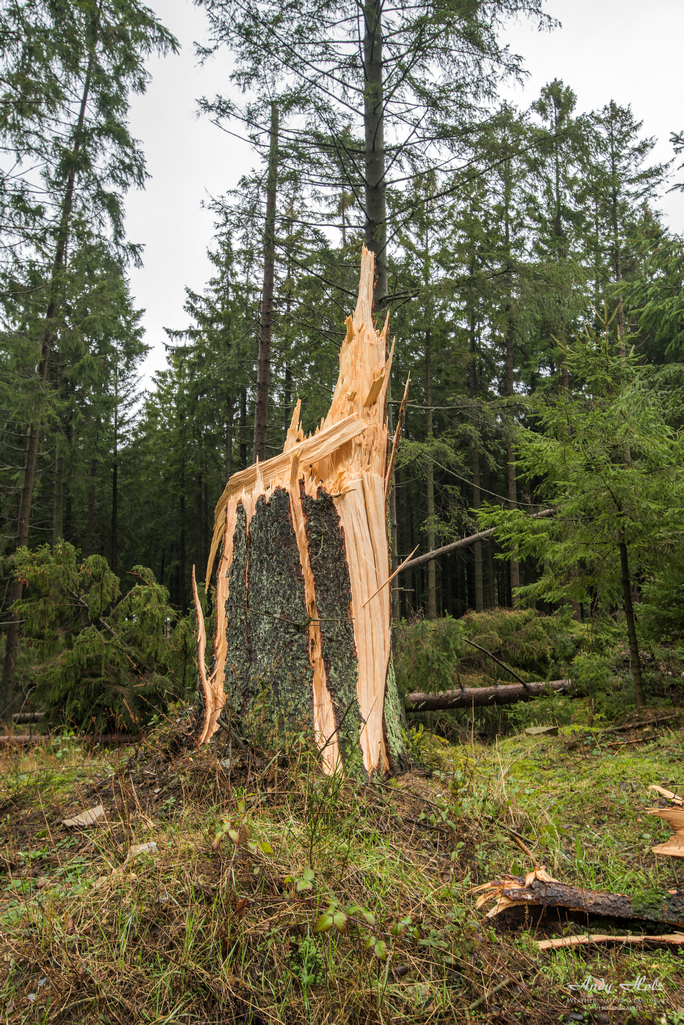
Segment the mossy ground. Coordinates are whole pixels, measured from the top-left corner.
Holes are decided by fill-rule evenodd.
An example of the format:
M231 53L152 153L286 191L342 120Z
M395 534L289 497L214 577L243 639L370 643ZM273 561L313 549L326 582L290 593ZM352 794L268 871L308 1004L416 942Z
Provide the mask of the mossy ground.
M684 957L678 948L598 946L540 953L536 940L583 931L628 932L625 922L574 922L563 916L541 922L488 920L476 906L478 884L533 867L510 830L521 834L537 862L565 883L627 893L647 907L669 890L684 886L684 864L651 854L651 847L669 834L669 827L643 812L656 801L645 789L652 783L684 791L684 737L676 720L658 727L653 741L636 743L642 733L506 737L484 746L475 740L453 746L426 731L414 731L411 747L418 769L374 786L321 775L304 754L255 756L237 763L222 746L184 752L171 721L135 749L92 752L65 740L23 753L4 748L0 790L1 857L0 866L0 1018L3 1022L164 1023L374 1023L624 1021L684 1022ZM588 976L612 986L628 1010L582 1009L570 1003ZM107 819L87 829L67 829L59 820L102 802ZM639 978L659 987L636 996L618 986ZM132 847L156 844L123 864Z

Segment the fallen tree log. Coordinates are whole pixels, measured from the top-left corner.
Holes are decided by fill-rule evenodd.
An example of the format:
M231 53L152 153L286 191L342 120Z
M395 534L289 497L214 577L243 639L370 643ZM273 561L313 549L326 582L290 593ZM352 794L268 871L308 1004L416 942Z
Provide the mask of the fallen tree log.
M546 695L550 689L555 693L566 693L570 688L572 681L568 679L536 683L504 685L478 688L466 688L438 693L430 693L414 692L407 695L406 700L409 705L406 712L413 713L427 711L436 711L459 708L479 707L519 702Z
M366 774L393 772L405 763L405 747L401 726L402 712L391 661L390 567L387 522L388 435L385 406L392 354L387 354L389 320L378 334L372 319L374 255L363 248L358 303L342 345L339 376L329 411L316 433L305 438L299 419L301 404L297 404L282 454L232 475L216 507L213 539L207 574L208 585L216 557L220 552L216 577L216 623L211 665L205 666L207 641L196 581L193 585L198 622L199 697L196 743L208 742L218 728L219 717L250 743L271 747L284 745L288 736L307 737L328 772L361 756Z
M485 893L478 899L477 908L495 898L497 903L487 912L487 918L493 918L510 908L522 906L535 906L544 909L561 909L596 917L655 922L684 928L684 893L664 894L645 904L625 894L589 890L562 883L549 875L542 866L529 873L526 877L512 876L493 881L480 888Z

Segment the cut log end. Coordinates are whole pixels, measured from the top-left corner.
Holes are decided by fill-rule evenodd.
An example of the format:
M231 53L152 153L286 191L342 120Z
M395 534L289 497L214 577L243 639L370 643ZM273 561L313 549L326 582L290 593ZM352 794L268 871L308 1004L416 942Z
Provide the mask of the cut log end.
M247 740L269 746L280 744L284 733L309 737L327 771L360 763L367 775L400 769L405 757L401 725L402 713L391 664L390 570L385 480L388 450L385 407L391 360L387 355L388 321L378 333L372 319L374 254L363 248L358 302L342 345L338 380L327 416L314 434L304 438L298 402L282 453L232 476L216 508L214 533L207 582L220 549L216 583L217 621L211 670L204 665L204 629L196 586L194 590L199 625L198 652L200 683L198 743L211 739L222 709Z

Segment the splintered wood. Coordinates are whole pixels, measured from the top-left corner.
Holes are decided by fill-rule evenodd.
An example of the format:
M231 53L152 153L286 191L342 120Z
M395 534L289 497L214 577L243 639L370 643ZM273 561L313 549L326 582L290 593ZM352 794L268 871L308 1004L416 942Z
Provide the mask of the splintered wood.
M314 435L304 438L298 402L281 455L232 475L216 508L214 536L207 574L207 585L220 549L216 582L216 626L211 669L205 668L205 637L197 589L193 582L198 619L201 690L199 744L211 739L222 711L252 742L272 740L279 730L301 731L312 736L328 772L359 751L366 773L387 773L403 760L399 704L391 668L389 559L386 481L389 442L385 409L392 354L387 355L388 317L378 334L372 319L374 255L363 248L358 304L353 315L347 319L338 379L328 414Z
M665 842L652 848L654 853L675 857L684 857L684 800L673 792L656 785L651 785L648 789L656 792L666 799L672 802L672 807L648 809L646 813L666 820L674 831L673 835Z

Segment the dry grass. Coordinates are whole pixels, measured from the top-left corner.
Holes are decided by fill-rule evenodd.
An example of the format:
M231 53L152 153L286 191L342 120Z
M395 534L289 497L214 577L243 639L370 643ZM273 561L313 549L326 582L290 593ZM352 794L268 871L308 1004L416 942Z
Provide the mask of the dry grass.
M170 723L136 750L88 753L67 742L26 754L4 751L1 790L0 926L3 936L0 1008L3 1022L234 1023L418 1023L457 1021L567 1021L570 987L590 973L625 980L637 973L666 979L657 1015L673 1017L682 985L681 961L666 951L591 948L540 955L533 939L577 928L571 921L491 925L475 908L475 887L499 873L531 867L516 845L511 829L526 837L535 856L566 882L646 893L677 885L672 861L656 861L649 848L666 828L639 822L647 782L675 784L684 748L680 733L665 732L657 742L611 753L570 746L568 740L520 737L487 747L476 744L452 747L424 733L413 746L427 768L375 786L322 776L303 752L254 756L227 765L228 751L219 745L189 753L182 748L181 727ZM59 820L102 802L107 818L93 828L69 831ZM324 933L314 931L322 913L346 915ZM130 857L137 847L155 845Z

